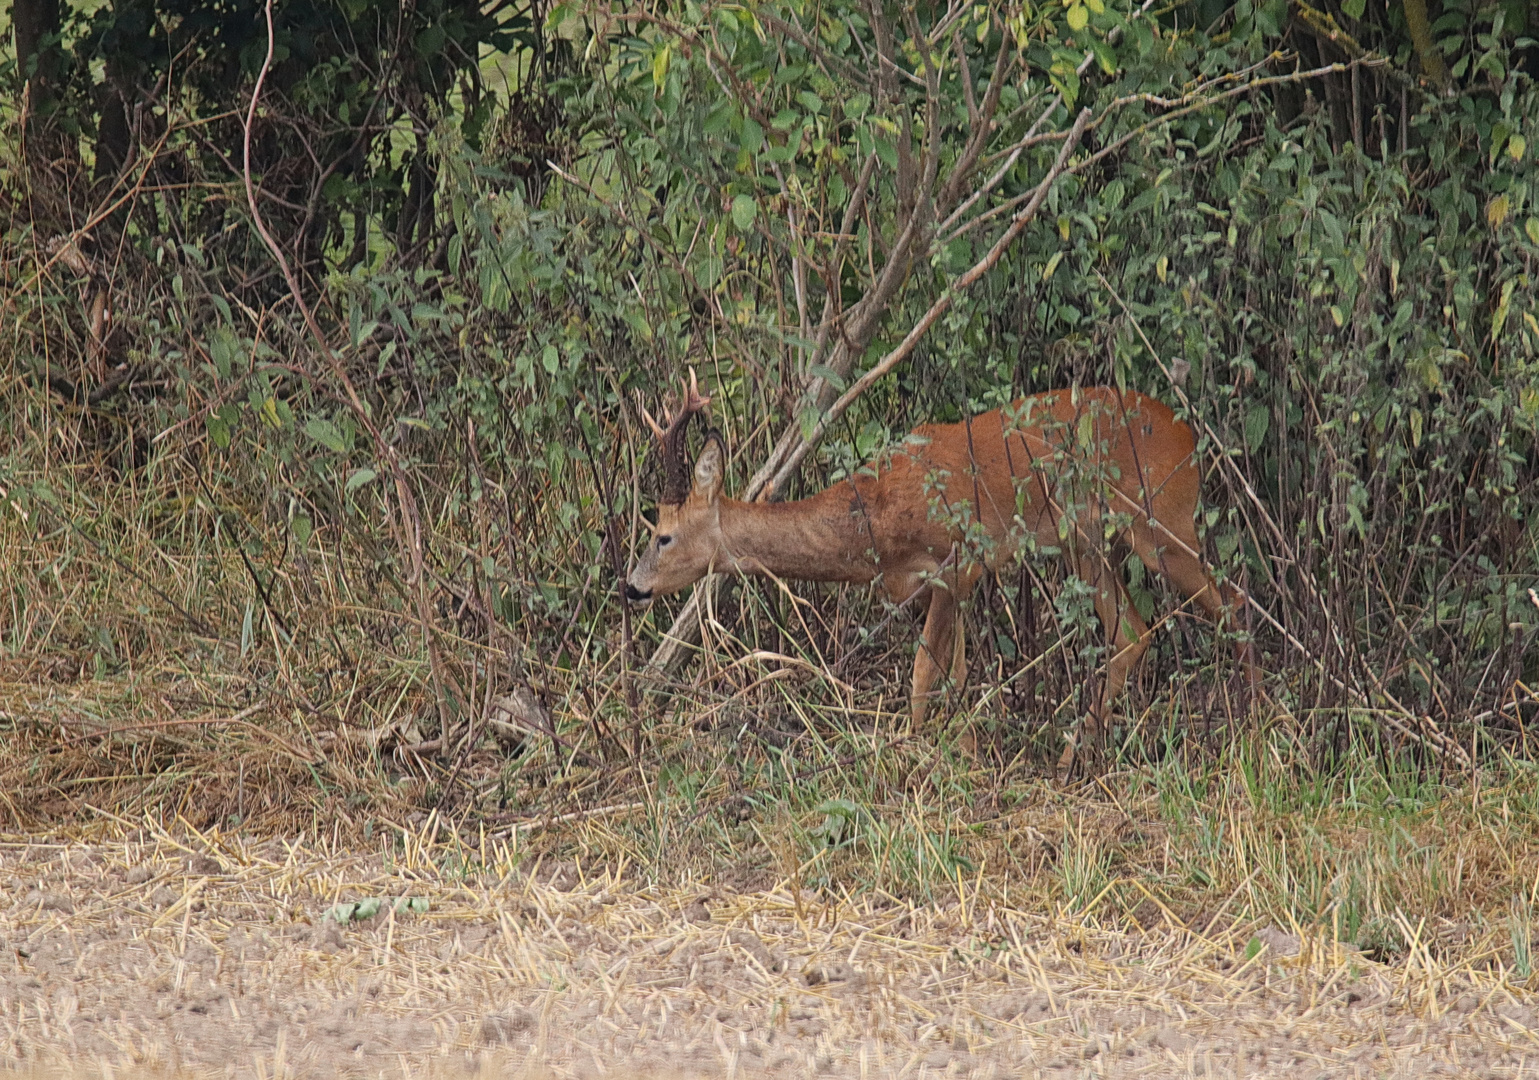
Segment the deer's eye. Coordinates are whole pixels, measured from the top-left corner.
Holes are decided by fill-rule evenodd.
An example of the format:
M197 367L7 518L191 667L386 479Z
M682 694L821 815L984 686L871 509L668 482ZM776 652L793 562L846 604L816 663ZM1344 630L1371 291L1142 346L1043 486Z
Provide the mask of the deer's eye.
M660 535L657 539L658 547L661 548L665 547L672 543L674 538L670 535Z

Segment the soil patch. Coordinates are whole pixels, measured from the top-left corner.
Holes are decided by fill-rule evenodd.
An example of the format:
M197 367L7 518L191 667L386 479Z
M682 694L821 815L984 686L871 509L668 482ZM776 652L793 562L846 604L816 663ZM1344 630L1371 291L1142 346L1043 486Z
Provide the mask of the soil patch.
M0 843L0 1067L94 1075L348 1076L381 1075L980 1077L1187 1076L1326 1077L1516 1076L1539 1056L1539 1015L1501 973L1439 965L1424 955L1391 969L1344 949L1274 928L1159 928L1131 935L960 896L931 906L831 901L781 888L741 894L709 886L661 890L604 869L566 864L498 875L446 873L444 853L397 843L392 852L343 850L316 842L173 836L156 830L95 844L10 837Z

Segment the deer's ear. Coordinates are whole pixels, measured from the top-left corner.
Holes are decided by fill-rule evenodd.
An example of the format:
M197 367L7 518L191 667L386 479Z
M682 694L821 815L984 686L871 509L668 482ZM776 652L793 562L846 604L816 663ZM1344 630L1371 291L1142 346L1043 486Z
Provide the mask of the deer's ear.
M725 474L726 458L724 443L718 433L711 432L695 463L693 483L693 494L710 502L715 502L719 496Z

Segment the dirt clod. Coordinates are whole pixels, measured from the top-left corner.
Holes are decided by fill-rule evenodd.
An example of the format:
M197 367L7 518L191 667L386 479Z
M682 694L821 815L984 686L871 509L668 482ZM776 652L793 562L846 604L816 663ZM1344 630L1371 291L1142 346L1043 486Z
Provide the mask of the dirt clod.
M853 966L844 961L814 962L803 969L802 976L807 986L814 987L837 982L848 982L856 979L857 973Z
M1266 927L1256 932L1255 937L1262 944L1268 947L1273 958L1296 957L1301 951L1301 942L1298 936L1273 927Z
M684 907L681 913L684 920L693 923L707 923L711 921L710 910L702 899L696 899Z
M187 871L190 875L199 876L205 876L223 873L224 867L218 859L205 855L198 855L187 859Z
M32 908L47 912L56 912L67 914L74 912L74 902L68 895L58 892L42 892L34 890L25 896L21 906L25 908Z
M751 931L741 930L734 930L729 933L729 940L746 952L769 973L778 973L786 969L784 958L771 952L760 937Z
M515 1008L502 1013L490 1014L482 1018L479 1028L479 1037L482 1042L491 1045L506 1045L514 1043L521 1036L535 1028L538 1022L536 1015L530 1010L522 1008Z

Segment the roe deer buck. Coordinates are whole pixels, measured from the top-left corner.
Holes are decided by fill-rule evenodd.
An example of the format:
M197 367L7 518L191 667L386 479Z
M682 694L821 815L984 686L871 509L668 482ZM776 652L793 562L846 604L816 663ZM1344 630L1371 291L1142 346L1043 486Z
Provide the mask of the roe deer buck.
M894 603L917 598L929 608L913 670L911 705L915 725L922 722L944 674L959 681L965 672L965 647L958 609L987 568L999 567L1033 537L1039 548L1059 548L1074 572L1095 591L1095 608L1112 645L1102 692L1090 706L1079 739L1093 755L1106 729L1107 710L1149 643L1152 632L1131 604L1106 550L1112 537L1125 539L1150 571L1162 573L1218 622L1240 611L1245 599L1237 588L1215 582L1201 561L1194 521L1200 485L1192 430L1157 399L1104 387L1048 392L955 424L920 426L902 445L820 493L793 503L743 502L721 497L727 455L721 436L711 429L690 475L685 449L689 420L707 406L692 373L680 407L665 430L643 413L662 445L665 480L653 540L628 577L626 597L636 604L684 589L710 572L769 575L786 579L864 583L878 579ZM1239 660L1249 679L1256 679L1249 643L1238 643ZM1076 740L1071 737L1058 766L1065 772L1074 765Z

